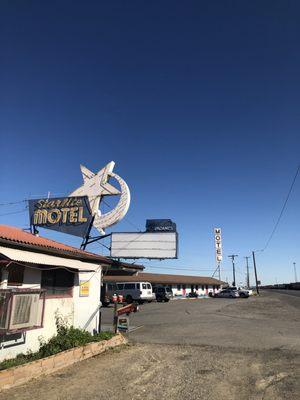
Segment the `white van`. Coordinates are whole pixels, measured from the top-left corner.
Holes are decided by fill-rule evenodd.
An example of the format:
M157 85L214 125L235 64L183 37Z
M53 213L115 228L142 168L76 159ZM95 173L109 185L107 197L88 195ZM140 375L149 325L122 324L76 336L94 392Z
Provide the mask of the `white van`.
M132 301L136 301L140 303L145 302L150 302L155 299L155 295L152 290L152 285L148 282L117 282L114 284L107 284L107 294L110 299L112 298L113 294L123 295L124 299L127 303L131 303Z

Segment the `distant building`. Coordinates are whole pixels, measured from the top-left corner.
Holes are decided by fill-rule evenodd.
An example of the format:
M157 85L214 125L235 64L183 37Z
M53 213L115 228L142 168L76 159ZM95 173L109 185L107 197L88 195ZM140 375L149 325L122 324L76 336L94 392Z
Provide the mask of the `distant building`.
M154 286L162 286L169 287L172 291L174 296L184 296L193 291L200 295L204 295L219 289L223 285L227 285L226 283L217 279L208 277L181 275L161 274L138 272L134 275L129 276L119 275L105 275L103 279L104 283L127 282L150 282Z

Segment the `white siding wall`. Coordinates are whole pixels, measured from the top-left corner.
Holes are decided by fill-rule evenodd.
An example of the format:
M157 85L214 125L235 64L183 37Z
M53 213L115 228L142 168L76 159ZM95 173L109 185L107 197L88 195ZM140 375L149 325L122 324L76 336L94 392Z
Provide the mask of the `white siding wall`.
M60 316L70 325L88 330L93 333L93 329L97 329L98 323L98 310L100 302L101 271L97 272L85 273L75 273L73 293L73 297L65 298L50 298L45 300L44 327L40 329L30 330L22 334L17 334L4 337L0 337L0 361L8 358L12 358L21 353L25 353L28 351L37 351L40 343L38 338L47 340L56 334L56 315ZM37 269L25 268L24 273L24 283L21 288L39 288L41 281L41 271ZM88 297L79 297L79 280L90 280L90 291Z

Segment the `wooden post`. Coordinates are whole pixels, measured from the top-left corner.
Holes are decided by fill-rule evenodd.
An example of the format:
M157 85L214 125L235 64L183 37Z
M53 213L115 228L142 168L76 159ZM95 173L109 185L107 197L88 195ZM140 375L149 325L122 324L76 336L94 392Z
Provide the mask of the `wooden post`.
M117 301L115 302L114 303L114 312L113 323L114 333L117 333L117 328L118 316L117 309L118 305Z

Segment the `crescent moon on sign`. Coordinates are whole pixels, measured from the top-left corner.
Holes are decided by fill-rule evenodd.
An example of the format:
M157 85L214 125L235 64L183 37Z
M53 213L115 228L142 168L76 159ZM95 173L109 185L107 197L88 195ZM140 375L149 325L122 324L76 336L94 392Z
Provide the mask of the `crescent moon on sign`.
M96 214L93 225L99 232L103 232L104 229L115 224L123 218L126 214L128 210L130 203L130 192L128 187L125 181L121 177L116 174L111 172L109 175L117 180L121 188L121 192L119 201L115 208L109 212L102 215Z
M130 191L125 181L119 176L112 172L115 164L112 160L106 166L96 173L94 173L84 166L80 166L84 182L82 186L73 191L69 196L87 196L90 204L91 212L94 217L93 226L98 230L101 235L105 234L104 228L106 228L115 224L124 217L128 210L130 203ZM119 200L115 208L109 212L102 215L99 208L101 201L104 196L111 196L116 195L120 196ZM119 184L121 191L108 182L111 177L115 178Z

